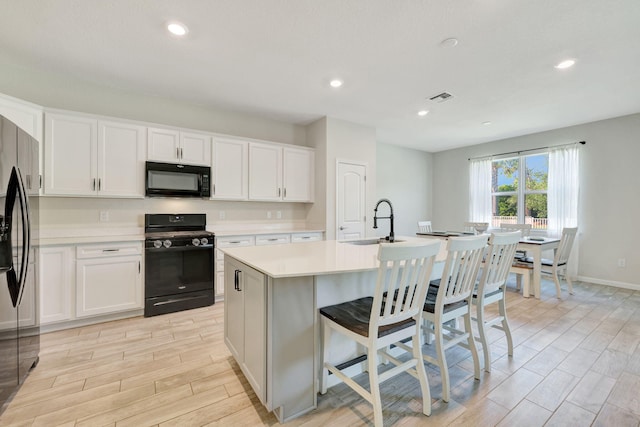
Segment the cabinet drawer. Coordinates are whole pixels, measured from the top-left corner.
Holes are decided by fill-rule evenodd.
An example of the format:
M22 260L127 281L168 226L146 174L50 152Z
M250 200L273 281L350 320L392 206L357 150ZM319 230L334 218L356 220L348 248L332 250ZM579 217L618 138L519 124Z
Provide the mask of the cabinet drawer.
M262 235L256 237L256 246L261 245L279 244L286 243L290 243L290 234L273 234L271 235Z
M312 241L319 241L323 239L322 237L322 233L320 232L312 232L308 233L295 233L291 235L291 241L292 243L296 243Z
M93 258L100 257L112 257L117 256L138 255L142 254L142 242L126 242L124 243L120 242L118 243L107 243L92 245L80 245L76 247L76 255L77 259Z
M255 236L249 235L251 236L232 236L220 237L216 238L216 247L221 248L241 246L251 246L255 245Z

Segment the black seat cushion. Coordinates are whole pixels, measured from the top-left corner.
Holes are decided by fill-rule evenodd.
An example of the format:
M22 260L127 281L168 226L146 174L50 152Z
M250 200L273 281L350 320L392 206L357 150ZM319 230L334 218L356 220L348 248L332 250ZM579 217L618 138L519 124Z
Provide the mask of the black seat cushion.
M553 260L541 258L541 264L547 266L552 266L553 264ZM521 260L521 261L532 264L534 261L533 257L527 257ZM564 265L567 263L565 262L561 263L559 263L559 266Z
M357 334L367 337L369 336L369 324L373 302L373 297L365 297L359 299L321 308L320 313L327 318ZM378 337L382 337L409 327L415 324L415 320L411 318L404 321L388 325L380 326L378 330Z
M440 285L440 279L437 279L430 282L426 300L424 306L423 310L431 313L435 313L435 305L437 297L438 290ZM449 304L445 304L443 311L445 313L459 308L468 305L466 300L464 300Z
M498 289L497 289L492 292L485 294L485 298L486 298L502 293L502 289L500 288ZM477 290L478 289L474 290L473 298L477 298L478 296Z

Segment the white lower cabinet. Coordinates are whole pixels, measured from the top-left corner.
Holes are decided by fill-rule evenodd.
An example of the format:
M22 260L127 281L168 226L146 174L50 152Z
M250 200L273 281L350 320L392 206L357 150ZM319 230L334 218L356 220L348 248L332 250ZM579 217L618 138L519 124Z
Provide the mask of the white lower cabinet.
M142 242L117 242L99 244L41 247L40 252L40 323L44 325L59 322L142 309L143 305Z
M39 252L39 260L40 278L39 282L40 318L40 324L44 325L51 323L69 320L75 317L72 308L75 296L72 292L75 287L75 276L74 272L75 255L73 246L54 246L50 247L40 247Z
M250 267L235 260L227 259L225 263L225 322L225 342L262 403L266 405L266 371L267 367L266 356L267 352L266 343L267 332L266 311L267 297L266 293L267 285L265 275Z
M77 247L76 278L76 317L82 317L109 313L133 309L142 308L142 261L140 244L134 245L112 245L81 247ZM125 253L138 253L129 256Z

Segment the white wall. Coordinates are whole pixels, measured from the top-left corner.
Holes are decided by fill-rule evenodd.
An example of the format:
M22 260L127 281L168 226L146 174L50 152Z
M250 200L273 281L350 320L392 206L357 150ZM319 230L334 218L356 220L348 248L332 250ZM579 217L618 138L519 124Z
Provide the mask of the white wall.
M306 135L304 127L245 114L236 113L149 95L132 93L118 88L100 86L70 76L47 73L28 68L18 68L9 64L0 64L0 92L49 108L56 108L175 126L291 144L306 145ZM309 204L287 203L240 202L159 199L137 199L57 198L43 197L41 203L41 226L48 227L71 225L94 226L143 226L144 213L165 212L205 212L210 224L223 226L238 223L263 223L274 225L295 222L305 222ZM109 211L109 223L98 223L100 210ZM272 212L282 211L282 219L267 219L267 212ZM220 220L219 211L225 211L225 220Z
M581 148L581 167L579 213L579 256L578 273L581 279L597 283L607 283L625 287L640 289L640 247L637 243L638 233L637 221L640 216L640 199L638 193L640 186L640 175L637 168L640 157L640 114L626 116L464 148L435 153L433 157L434 173L433 200L433 219L435 227L445 229L458 229L468 216L468 158L586 140L586 145ZM626 258L626 268L616 267L619 258Z
M365 236L374 236L373 223L373 209L377 200L376 195L376 132L374 128L332 118L326 118L327 127L326 132L327 149L326 176L326 239L335 239L336 233L336 161L341 160L359 162L367 165L366 197L366 217Z
M432 213L433 154L412 149L379 143L377 147L377 174L376 178L377 188L377 199L386 198L390 200L394 206L395 228L396 235L406 235L413 236L417 230L417 220L431 220ZM380 223L377 235L388 235L388 227L386 223Z

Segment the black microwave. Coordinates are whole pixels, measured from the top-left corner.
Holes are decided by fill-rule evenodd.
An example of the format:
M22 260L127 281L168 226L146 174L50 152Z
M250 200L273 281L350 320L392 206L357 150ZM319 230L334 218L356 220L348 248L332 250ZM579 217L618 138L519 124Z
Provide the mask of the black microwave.
M210 167L206 166L200 166L152 162L146 162L146 196L151 197L183 197L206 198L210 198Z

